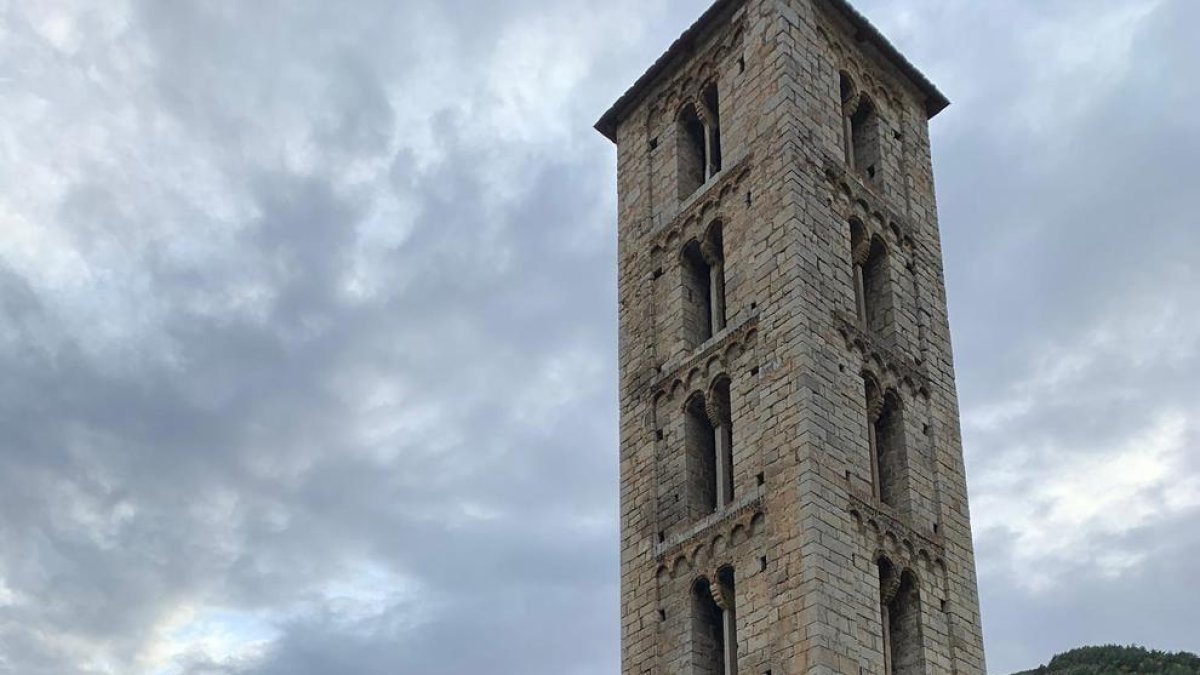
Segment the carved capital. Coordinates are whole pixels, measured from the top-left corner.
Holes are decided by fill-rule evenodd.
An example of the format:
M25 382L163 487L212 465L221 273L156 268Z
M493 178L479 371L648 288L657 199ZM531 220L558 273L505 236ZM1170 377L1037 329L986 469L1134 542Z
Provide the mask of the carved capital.
M867 413L869 420L873 423L878 420L883 411L884 405L884 396L878 387L872 386L867 388Z
M852 250L852 257L854 265L865 266L869 258L871 249L871 244L870 239L865 239L857 243Z
M856 92L845 100L843 101L842 108L843 114L848 117L853 115L857 110L861 101L862 93Z
M730 402L724 391L720 387L714 386L709 390L705 399L705 413L708 418L710 423L715 427L725 426L729 424L731 420Z
M710 581L709 585L710 593L715 604L723 610L728 611L732 603L731 603L725 588L718 580L717 574L715 572L709 575Z
M730 421L730 402L723 400L721 396L713 390L704 401L704 413L708 418L708 422L714 426L726 426Z

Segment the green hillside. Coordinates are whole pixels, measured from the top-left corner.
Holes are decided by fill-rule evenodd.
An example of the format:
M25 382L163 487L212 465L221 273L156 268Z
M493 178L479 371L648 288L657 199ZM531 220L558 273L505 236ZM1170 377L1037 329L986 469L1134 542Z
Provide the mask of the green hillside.
M1200 675L1200 656L1186 652L1169 653L1144 649L1140 647L1103 646L1079 648L1054 656L1049 664L1015 675Z

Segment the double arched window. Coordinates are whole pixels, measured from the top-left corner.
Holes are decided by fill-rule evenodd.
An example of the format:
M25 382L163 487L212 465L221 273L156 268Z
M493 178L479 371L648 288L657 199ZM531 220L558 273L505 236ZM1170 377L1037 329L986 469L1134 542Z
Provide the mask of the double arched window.
M705 87L698 101L687 104L680 110L677 127L677 163L679 198L684 199L719 172L722 166L721 132L720 127L719 96L716 84L712 83Z
M873 376L865 375L864 380L873 491L874 495L880 502L896 508L902 502L904 466L906 459L904 440L904 425L902 400L894 390L883 391Z
M889 675L922 675L925 671L920 630L921 603L918 580L911 570L900 570L884 556L880 556L877 561L879 576L881 615L884 645L885 673Z
M685 441L686 445L689 504L693 518L703 517L731 503L734 497L732 441L732 418L730 400L730 381L726 376L718 377L705 395L699 392L690 397L685 406Z
M881 152L880 123L876 106L869 96L858 91L850 75L843 71L840 75L840 89L843 125L843 137L845 161L850 168L869 180L876 180L879 176L881 168Z
M719 569L714 580L704 577L697 579L693 586L692 619L692 672L698 675L737 675L737 649L734 569L727 566Z
M703 239L690 241L684 247L681 255L682 259L684 303L683 312L683 330L685 343L690 349L698 346L724 328L726 323L725 284L725 259L722 226L718 221L710 227Z
M887 246L879 236L869 236L863 223L856 219L850 219L851 256L853 271L857 318L862 328L880 336L888 335L891 321L889 314L892 308L892 296Z

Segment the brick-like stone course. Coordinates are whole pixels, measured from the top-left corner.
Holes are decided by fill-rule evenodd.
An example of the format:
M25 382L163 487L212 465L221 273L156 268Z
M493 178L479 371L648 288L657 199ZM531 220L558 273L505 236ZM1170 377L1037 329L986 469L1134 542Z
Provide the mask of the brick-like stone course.
M920 599L920 654L925 673L983 674L985 669L928 135L928 92L894 56L862 36L861 26L840 0L722 0L652 81L641 83L611 129L618 153L622 672L627 675L708 673L694 664L704 639L695 636L694 583L728 565L736 574L737 671L740 675L883 674L886 670L877 560L882 556L916 576ZM688 499L686 400L695 393L705 394L718 376L730 378L734 500L714 514L697 514ZM702 241L713 223L720 223L724 249L726 326L697 346L688 339L689 294L681 253L688 241ZM691 194L680 197L678 112L713 81L719 90L723 169ZM864 373L895 394L902 409L899 496L888 506L873 496ZM855 219L887 246L883 325L868 329L857 321L849 220ZM874 179L861 175L844 160L840 73L847 73L878 109L878 167Z

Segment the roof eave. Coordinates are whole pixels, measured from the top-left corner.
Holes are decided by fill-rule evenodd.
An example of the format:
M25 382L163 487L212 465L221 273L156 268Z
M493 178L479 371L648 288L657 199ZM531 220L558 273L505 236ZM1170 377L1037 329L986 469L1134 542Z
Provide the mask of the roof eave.
M690 26L671 45L600 118L594 126L596 130L612 141L616 143L616 130L622 119L644 96L649 88L674 62L693 50L698 37L711 27L719 15L745 2L747 0L717 0ZM913 65L861 14L846 0L826 0L844 14L856 30L856 37L860 40L867 39L910 80L923 94L927 118L932 118L949 105L949 100Z

